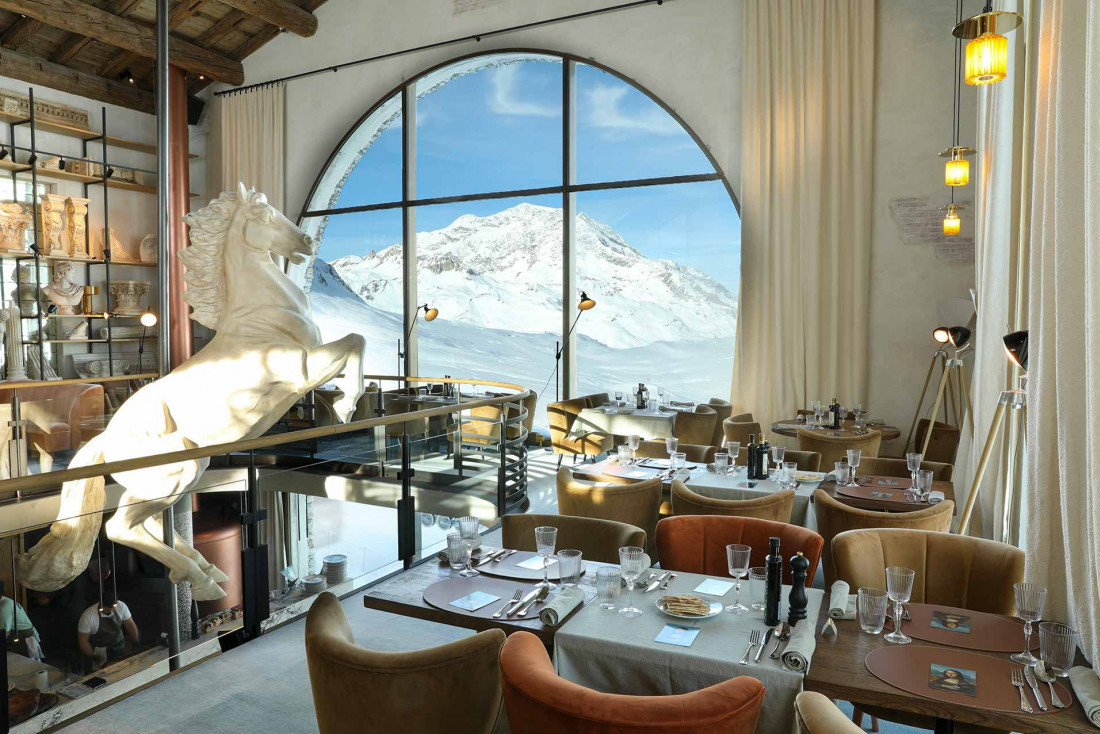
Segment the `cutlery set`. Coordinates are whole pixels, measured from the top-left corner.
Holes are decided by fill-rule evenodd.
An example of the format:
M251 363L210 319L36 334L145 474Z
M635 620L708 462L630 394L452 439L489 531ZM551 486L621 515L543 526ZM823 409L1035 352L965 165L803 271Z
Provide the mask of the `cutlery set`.
M491 562L496 563L504 559L517 552L516 550L499 549L488 554L484 557L478 560L474 565L476 568Z
M778 659L780 648L784 642L790 639L791 629L788 624L781 622L779 624L762 632L761 630L752 630L750 634L749 646L745 653L739 661L740 665L748 665L751 656L753 663L759 663L770 641L775 639L775 645L768 658ZM756 649L755 655L752 655L754 649Z
M1046 712L1049 708L1040 689L1039 680L1048 684L1052 705L1058 708L1066 708L1067 704L1060 699L1053 685L1055 679L1042 668L1027 666L1018 667L1014 666L1011 671L1012 684L1019 690L1021 711L1028 713L1034 713L1025 690L1025 683L1030 689L1040 710Z
M531 590L521 597L522 589L517 589L511 599L492 615L493 619L498 619L502 616L513 617L511 616L525 617L534 604L543 602L549 596L549 589L545 587L539 587Z

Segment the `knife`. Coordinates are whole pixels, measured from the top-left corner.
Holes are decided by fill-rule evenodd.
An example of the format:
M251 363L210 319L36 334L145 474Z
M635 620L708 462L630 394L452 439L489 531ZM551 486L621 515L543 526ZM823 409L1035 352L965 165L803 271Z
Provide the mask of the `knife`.
M1034 694L1040 710L1047 712L1048 708L1038 686L1036 677L1033 670L1030 666L1024 665L1024 676Z
M767 628L763 642L755 655L754 662L759 662L761 657L773 635L774 631L772 628Z
M647 593L657 588L669 575L672 571L665 571L655 580L650 583L645 589L643 593Z
M484 557L478 560L474 565L476 567L490 562L499 556L505 553L506 549L501 548L488 554Z
M505 612L506 616L510 616L517 611L519 607L534 599L539 592L540 588L536 587L525 595L510 609Z

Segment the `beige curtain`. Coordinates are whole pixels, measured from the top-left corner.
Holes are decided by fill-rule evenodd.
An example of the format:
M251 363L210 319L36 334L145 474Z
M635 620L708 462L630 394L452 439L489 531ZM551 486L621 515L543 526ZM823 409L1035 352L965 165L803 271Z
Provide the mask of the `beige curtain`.
M872 184L874 30L873 0L745 0L743 28L742 276L732 395L734 404L764 423L792 415L812 399L865 399Z
M278 84L239 93L234 93L222 98L221 147L221 191L235 191L238 181L265 194L269 202L280 211L284 210L285 198L285 144L284 135L285 113L285 86Z
M1047 0L1041 4L1034 120L1035 135L1030 196L1030 343L1027 487L1022 512L1028 578L1048 587L1046 619L1067 620L1081 630L1081 649L1093 663L1100 661L1100 424L1096 421L1100 411L1100 3L1075 0Z

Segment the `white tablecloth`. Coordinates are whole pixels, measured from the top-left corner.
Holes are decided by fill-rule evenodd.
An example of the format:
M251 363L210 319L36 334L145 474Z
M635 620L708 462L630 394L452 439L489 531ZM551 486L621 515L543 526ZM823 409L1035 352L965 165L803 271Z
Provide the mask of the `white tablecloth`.
M731 500L739 500L754 499L780 491L781 487L772 480L751 480L756 485L748 488L744 467L739 475L719 475L702 468L693 471L685 484L698 494L716 499ZM814 491L820 482L801 482L796 491L791 523L816 531L816 521L811 500Z
M802 688L803 674L786 670L778 659L769 659L772 642L759 662L743 666L737 663L747 648L752 629L765 630L762 611L737 616L724 611L712 619L690 621L676 619L660 613L653 604L662 592L641 593L635 590L635 605L645 612L642 616L626 620L614 610L604 610L594 601L568 620L555 634L554 663L559 676L601 692L634 695L673 695L696 691L744 674L756 678L767 688L757 732L782 733L794 731L793 701ZM698 625L702 630L689 648L653 642L667 622ZM707 576L679 574L666 593L690 593ZM808 589L808 616L799 625L812 625L817 618L824 594L821 590ZM748 605L750 593L748 581L743 582L742 601ZM720 601L730 604L736 593L732 588ZM784 609L790 587L783 587ZM625 604L625 589L619 601Z
M674 413L662 411L653 412L623 409L613 413L605 412L605 408L590 408L581 411L571 430L572 435L577 436L592 432L623 436L638 435L645 439L660 439L672 436Z

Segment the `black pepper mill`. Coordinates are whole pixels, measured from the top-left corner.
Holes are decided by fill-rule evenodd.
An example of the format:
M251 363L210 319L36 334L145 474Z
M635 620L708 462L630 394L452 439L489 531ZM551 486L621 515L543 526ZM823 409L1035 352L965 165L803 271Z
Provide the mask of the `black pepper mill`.
M766 559L765 618L765 624L770 627L774 627L780 623L780 606L782 586L782 574L783 560L780 554L780 539L772 536L769 540L769 553Z
M804 557L803 552L799 552L790 559L792 573L792 586L789 596L788 624L792 627L796 626L797 622L807 617L807 608L808 602L805 587L809 561Z

